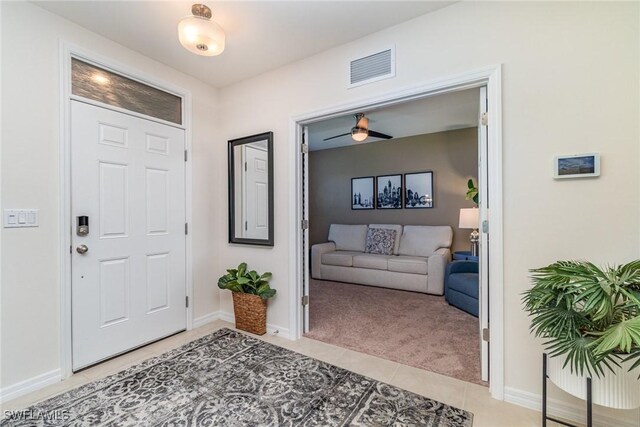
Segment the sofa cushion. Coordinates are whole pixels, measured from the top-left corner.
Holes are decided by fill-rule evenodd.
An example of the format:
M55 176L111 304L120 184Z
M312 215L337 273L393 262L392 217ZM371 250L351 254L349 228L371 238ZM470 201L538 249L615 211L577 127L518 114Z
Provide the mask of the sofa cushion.
M400 239L402 235L402 229L403 231L402 225L392 224L370 224L369 229L375 228L390 229L396 231L396 236L393 251L393 255L398 255L399 246L400 244Z
M322 259L322 264L327 265L353 267L353 259L354 255L359 255L363 252L347 251L335 251L322 254L321 261Z
M336 250L365 252L365 242L368 228L367 225L353 225L331 224L329 232L328 240L333 241L336 245Z
M368 228L365 249L365 253L387 255L392 255L394 249L396 238L396 230L380 228Z
M387 262L389 258L393 258L393 256L388 255L372 254L366 254L357 255L353 256L353 267L357 267L370 269L383 270L387 270L388 263Z
M452 241L453 232L450 226L412 226L406 225L404 228L400 243L399 251L399 255L428 257L439 248L450 248Z
M422 257L405 256L401 255L399 256L390 257L387 262L389 271L418 274L427 275L427 258Z

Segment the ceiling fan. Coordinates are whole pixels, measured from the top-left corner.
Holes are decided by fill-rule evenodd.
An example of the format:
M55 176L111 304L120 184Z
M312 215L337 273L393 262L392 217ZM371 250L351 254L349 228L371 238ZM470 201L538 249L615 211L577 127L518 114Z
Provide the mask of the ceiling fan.
M369 119L365 117L365 113L358 113L354 115L356 121L356 125L352 128L350 132L326 138L322 141L327 141L333 139L349 135L351 135L352 139L356 141L361 142L365 140L369 136L377 138L385 139L389 139L393 138L392 136L371 130L368 128L369 123Z

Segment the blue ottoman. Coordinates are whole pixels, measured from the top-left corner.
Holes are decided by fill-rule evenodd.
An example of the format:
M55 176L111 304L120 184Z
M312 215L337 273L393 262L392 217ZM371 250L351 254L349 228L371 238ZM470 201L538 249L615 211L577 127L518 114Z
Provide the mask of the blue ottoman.
M472 261L455 261L447 265L445 276L445 298L448 303L478 318L479 310L479 266L478 262Z

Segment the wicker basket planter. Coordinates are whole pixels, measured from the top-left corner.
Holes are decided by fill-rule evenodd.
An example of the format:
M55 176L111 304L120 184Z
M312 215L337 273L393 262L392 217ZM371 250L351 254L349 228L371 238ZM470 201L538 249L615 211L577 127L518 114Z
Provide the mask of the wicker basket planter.
M235 320L235 328L258 335L264 335L266 332L266 301L259 296L240 292L232 292Z

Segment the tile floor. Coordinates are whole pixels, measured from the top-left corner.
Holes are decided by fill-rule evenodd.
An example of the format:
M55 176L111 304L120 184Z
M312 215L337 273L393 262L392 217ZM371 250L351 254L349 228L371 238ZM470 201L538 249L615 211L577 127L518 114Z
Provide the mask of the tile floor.
M472 412L474 416L474 427L522 427L537 426L541 424L540 413L510 404L492 399L487 388L434 373L306 338L296 341L292 341L273 335L266 335L260 338L266 341L367 376ZM117 372L150 357L156 356L201 337L215 330L225 327L233 329L233 325L223 321L215 321L199 328L184 332L113 359L78 373L63 381L2 404L2 412L9 410L19 410L38 402L94 380Z

